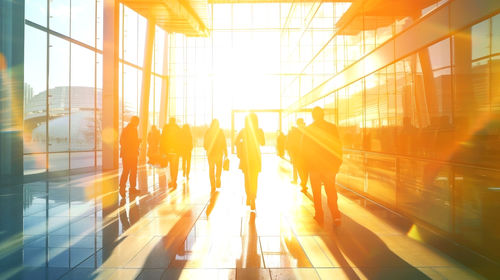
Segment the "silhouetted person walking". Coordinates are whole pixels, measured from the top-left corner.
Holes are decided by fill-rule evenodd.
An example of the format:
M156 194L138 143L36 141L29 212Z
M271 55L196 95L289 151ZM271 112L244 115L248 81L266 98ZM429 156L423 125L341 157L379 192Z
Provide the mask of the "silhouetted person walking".
M301 117L296 120L297 127L292 127L289 133L287 143L287 148L289 152L290 157L293 168L293 183L297 183L297 174L299 175L301 188L304 193L307 189L308 174L306 169L304 165L304 161L301 148L301 141L305 128L305 122Z
M277 142L277 152L278 156L282 158L284 157L285 148L286 136L282 133L284 132L279 131L278 133Z
M184 124L182 128L181 129L181 153L180 155L182 160L182 164L183 176L187 179L189 179L190 170L191 164L191 159L193 147L193 139L190 127L188 124Z
M256 113L250 113L245 119L245 126L238 134L235 141L238 149L238 156L240 160L240 164L239 167L244 174L245 179L246 203L253 210L255 210L255 201L257 193L258 177L262 167L262 163L260 146L265 144L264 131L258 127L258 119Z
M221 187L221 175L223 162L223 158L227 156L227 148L226 139L222 130L219 126L219 122L216 118L212 122L210 127L205 134L204 139L204 147L207 153L207 157L209 165L209 175L211 187L211 194L215 193L215 189Z
M154 124L151 128L151 130L148 135L148 150L147 154L149 159L149 163L154 165L155 164L159 163L160 149L159 151L160 141L160 132Z
M328 203L335 225L340 225L341 221L341 215L337 203L337 194L335 184L336 175L342 162L342 145L338 133L337 126L324 120L324 113L323 109L319 107L315 107L312 112L313 123L306 128L302 140L302 148L305 165L309 173L313 195L315 211L315 218L319 223L323 223L323 213L321 195L321 184L324 183Z
M125 195L125 191L127 180L129 181L130 187L130 192L139 192L136 188L137 178L137 169L139 150L140 141L138 137L138 133L137 128L139 124L139 119L137 116L133 116L130 121L128 125L124 128L120 137L120 142L121 148L120 155L122 159L122 163L123 167L121 176L119 184L119 192L122 197L126 196Z
M167 161L169 165L170 169L171 182L168 183L169 187L177 187L177 181L179 161L179 157L181 146L181 141L180 143L181 135L181 131L180 127L176 123L176 119L172 117L169 119L169 123L164 126L161 137L160 146L160 150L162 154L166 155Z

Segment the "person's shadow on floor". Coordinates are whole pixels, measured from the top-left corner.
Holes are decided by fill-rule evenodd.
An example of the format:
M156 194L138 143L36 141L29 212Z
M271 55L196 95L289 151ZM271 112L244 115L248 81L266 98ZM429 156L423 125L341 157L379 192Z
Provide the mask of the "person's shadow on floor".
M331 232L333 234L326 236L322 236L330 251L344 271L346 275L349 279L360 279L352 267L359 269L364 276L369 279L430 279L429 277L394 253L386 245L377 235L343 214L342 221L342 225ZM347 258L351 262L351 266L347 261Z

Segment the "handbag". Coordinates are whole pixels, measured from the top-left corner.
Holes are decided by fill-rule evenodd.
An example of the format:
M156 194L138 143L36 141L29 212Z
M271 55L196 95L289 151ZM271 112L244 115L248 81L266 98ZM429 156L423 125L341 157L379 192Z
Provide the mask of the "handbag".
M230 163L228 158L226 157L223 162L223 170L225 171L229 171L229 165Z

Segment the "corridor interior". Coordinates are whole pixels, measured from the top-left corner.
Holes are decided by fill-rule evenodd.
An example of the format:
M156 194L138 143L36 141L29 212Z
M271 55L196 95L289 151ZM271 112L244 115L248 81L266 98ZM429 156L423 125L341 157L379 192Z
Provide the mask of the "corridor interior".
M418 230L405 218L339 187L339 207L342 213L343 224L335 229L329 216L322 226L314 220L311 192L302 193L299 186L290 183L291 173L289 162L271 154L263 158L264 166L260 176L256 213L249 211L244 202L243 176L237 168L237 159L232 157L230 171L223 173L221 189L211 198L206 159L201 157L194 158L190 180L185 180L180 175L177 189L167 188L168 175L165 170L148 166L139 170L139 195L120 198L117 191L118 171L107 173L88 173L29 183L2 191L2 204L23 204L23 219L2 215L14 223L22 221L22 231L15 238L1 243L0 279L14 277L28 279L257 279L482 279L479 275L452 258L420 240Z

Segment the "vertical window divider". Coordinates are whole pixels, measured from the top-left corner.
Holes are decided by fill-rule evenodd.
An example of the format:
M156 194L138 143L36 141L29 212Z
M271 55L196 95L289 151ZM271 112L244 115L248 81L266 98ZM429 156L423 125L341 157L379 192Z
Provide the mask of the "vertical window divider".
M49 80L50 70L49 66L50 62L50 35L48 31L46 34L46 91L45 89L46 97L46 102L45 127L45 144L46 148L45 155L45 170L46 176L48 176L49 166ZM50 1L47 1L47 30L50 30Z
M94 111L94 165L94 169L97 169L98 164L97 161L97 153L98 149L97 140L97 125L98 127L97 118L97 52L94 52ZM94 9L95 7L94 14L94 44L97 50L97 32L98 28L97 17L97 7L98 9L97 2L100 0L95 0L94 3Z
M71 99L72 91L72 82L71 78L72 68L71 70L72 64L72 46L71 42L68 42L69 46L69 69L68 74L69 78L68 89L68 140L68 170L71 170L71 126L72 106L72 97ZM72 35L72 2L73 0L68 1L70 2L70 7L69 5L70 10L69 17L69 36L71 39Z

